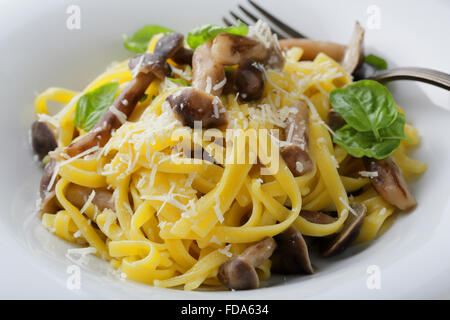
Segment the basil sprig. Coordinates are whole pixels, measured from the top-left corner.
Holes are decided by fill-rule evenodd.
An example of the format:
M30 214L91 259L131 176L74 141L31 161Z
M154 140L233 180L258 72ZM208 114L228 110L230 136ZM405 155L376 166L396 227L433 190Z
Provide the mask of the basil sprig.
M390 155L393 151L399 147L401 140L408 140L404 133L405 122L405 117L399 112L392 96L387 88L375 81L369 80L362 80L343 88L333 90L330 94L330 102L335 110L341 114L347 124L335 132L333 139L335 143L339 145L350 154L355 157L361 157L365 156L378 159L383 159Z
M103 85L85 94L78 100L75 113L74 121L74 125L86 131L90 131L106 111L112 104L119 89L119 84L115 82Z
M187 38L187 42L189 46L193 49L195 49L199 46L208 41L213 39L220 34L225 33L236 35L247 35L248 31L248 26L240 21L237 26L224 27L219 25L211 24L204 25L196 28L189 33Z
M152 37L158 34L165 34L173 32L173 31L169 29L162 26L156 25L147 25L142 28L136 32L130 37L126 35L123 36L123 43L126 49L133 52L140 53L145 53L147 49L149 41L153 38Z

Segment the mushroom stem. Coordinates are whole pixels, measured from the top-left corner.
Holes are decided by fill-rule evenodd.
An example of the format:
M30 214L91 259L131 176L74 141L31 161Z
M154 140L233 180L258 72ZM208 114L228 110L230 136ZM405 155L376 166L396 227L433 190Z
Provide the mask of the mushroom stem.
M254 245L249 247L240 255L225 262L219 269L218 277L222 284L231 289L240 290L255 289L259 287L259 279L255 269L265 261L270 258L276 247L275 241L271 237L267 237Z
M293 106L297 111L293 116L288 118L285 123L285 127L284 131L285 137L290 144L290 145L281 147L280 150L281 155L294 176L299 176L305 174L313 169L314 165L309 155L309 112L307 107L302 101L297 101Z
M155 48L154 58L147 62L142 69L137 70L137 74L134 78L119 95L108 110L100 119L90 132L82 136L67 147L66 151L68 155L72 157L97 145L101 147L105 145L110 138L112 130L120 127L133 111L140 99L156 76L162 77L162 69L166 59L171 58L182 46L183 40L183 36L179 34L169 34L160 39ZM134 66L140 69L142 64L147 59L149 54L139 56L141 61Z
M364 164L367 171L377 172L377 176L370 178L372 185L379 194L389 203L402 210L408 210L414 207L417 203L414 197L410 191L400 169L396 164L392 157L381 160L379 160L364 158Z

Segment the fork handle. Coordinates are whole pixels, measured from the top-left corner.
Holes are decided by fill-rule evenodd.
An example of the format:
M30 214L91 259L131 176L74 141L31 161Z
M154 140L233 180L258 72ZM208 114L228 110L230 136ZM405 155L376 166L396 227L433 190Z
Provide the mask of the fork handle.
M402 68L397 68L388 70L378 71L376 73L372 78L373 79L381 82L395 80L410 80L419 81L431 84L442 88L450 91L450 75L439 71L430 69L414 67L406 67Z

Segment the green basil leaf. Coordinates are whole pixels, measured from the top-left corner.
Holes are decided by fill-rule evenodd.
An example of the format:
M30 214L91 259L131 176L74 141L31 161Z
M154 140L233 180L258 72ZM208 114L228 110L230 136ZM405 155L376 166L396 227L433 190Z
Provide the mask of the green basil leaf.
M110 83L100 86L100 87L85 94L78 100L75 112L74 122L75 126L79 127L86 131L90 131L92 128L111 105L112 104L119 89L119 84L115 82L116 83Z
M182 86L190 86L189 82L183 79L179 79L167 77L167 79L173 82L181 85Z
M343 88L333 90L330 94L329 100L335 110L339 112L346 122L354 129L359 132L367 132L372 131L376 138L380 139L379 130L390 126L396 119L399 113L394 100L392 96L386 87L375 81L371 80L361 80Z
M248 31L248 26L240 21L239 21L237 26L223 27L219 25L211 24L204 25L197 28L188 33L187 42L190 47L195 50L199 46L208 41L214 39L218 35L223 33L227 33L235 35L247 35Z
M381 140L376 138L373 132L360 132L356 130L349 125L348 124L336 131L334 136L333 141L340 146L351 155L358 158L365 156L377 159L383 159L387 157L399 147L401 140L409 140L404 133L404 129L406 121L405 117L401 114L399 114L395 122L390 127L381 129L380 132Z
M383 70L387 69L388 66L386 61L382 58L372 54L368 54L364 59L364 63L365 62L373 66L378 70Z
M145 53L147 49L149 41L156 35L161 33L165 34L173 32L173 31L169 29L162 26L156 25L147 25L142 28L135 33L130 37L126 35L123 36L123 43L126 49L133 52L140 53Z

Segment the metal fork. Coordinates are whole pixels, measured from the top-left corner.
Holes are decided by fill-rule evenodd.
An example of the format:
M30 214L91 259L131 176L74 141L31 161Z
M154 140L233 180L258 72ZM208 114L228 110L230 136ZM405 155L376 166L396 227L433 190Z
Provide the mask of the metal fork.
M437 86L450 91L450 75L446 73L431 69L412 67L407 67L384 70L377 70L372 66L364 62L354 73L355 80L368 79L384 82L395 80L411 80L423 82ZM223 17L223 21L228 27L235 24L239 20L248 25L252 24L260 19L266 21L269 25L273 33L277 34L279 39L294 38L307 38L306 36L280 20L252 0L248 0L249 5L258 13L254 13L243 6L239 5L240 14L230 10L230 14L235 22L234 23L227 19L227 17Z

